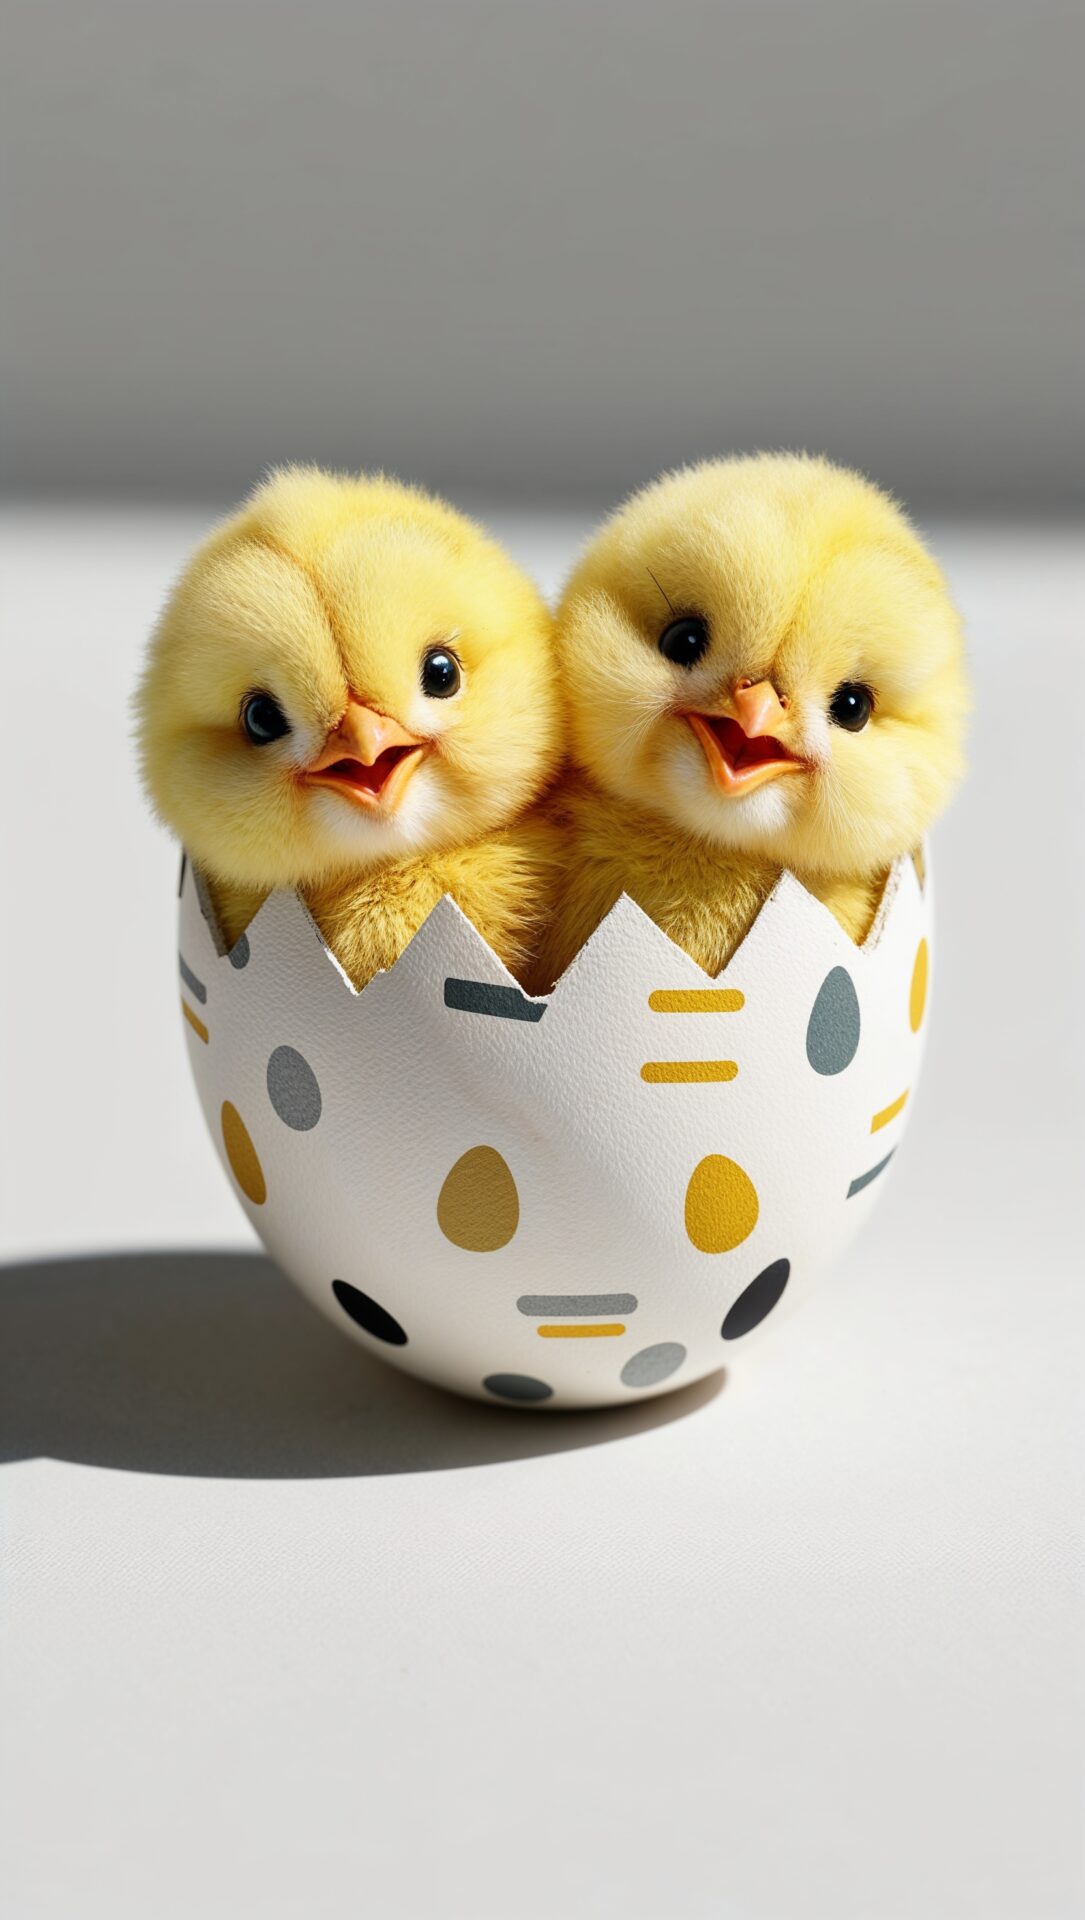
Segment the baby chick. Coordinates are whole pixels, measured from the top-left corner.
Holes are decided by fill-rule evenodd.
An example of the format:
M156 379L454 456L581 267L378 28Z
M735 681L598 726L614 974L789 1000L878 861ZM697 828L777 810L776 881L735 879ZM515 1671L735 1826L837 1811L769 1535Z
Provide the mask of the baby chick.
M195 554L170 599L155 634L137 702L142 770L153 804L207 880L226 938L232 944L270 889L297 887L356 988L392 964L442 895L448 891L507 965L518 965L544 908L547 864L540 830L516 819L542 790L560 746L551 616L531 583L481 529L439 500L392 480L337 477L312 468L276 472Z
M624 890L712 976L726 965L786 866L829 907L857 942L868 933L889 864L914 848L960 778L967 693L961 629L940 572L897 505L860 476L813 457L759 456L703 464L662 478L631 498L599 531L573 574L558 613L558 644L569 704L574 771L549 809L568 850L561 893L541 950L537 987L550 985Z

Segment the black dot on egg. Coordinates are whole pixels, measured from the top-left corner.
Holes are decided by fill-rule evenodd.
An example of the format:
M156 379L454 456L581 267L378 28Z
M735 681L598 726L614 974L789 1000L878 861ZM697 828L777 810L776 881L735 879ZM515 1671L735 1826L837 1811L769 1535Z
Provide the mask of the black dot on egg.
M722 1338L729 1341L742 1337L762 1322L778 1303L784 1292L790 1276L790 1261L782 1257L762 1270L737 1298L725 1317L721 1330Z
M487 1392L501 1399L522 1403L540 1402L552 1397L553 1389L548 1383L531 1376L512 1373L498 1373L486 1377L481 1384Z
M836 1075L850 1066L858 1050L861 1026L859 1000L853 981L846 968L838 965L828 973L819 990L809 1017L806 1039L807 1058L814 1071L823 1076Z
M406 1332L394 1316L368 1295L344 1281L337 1279L332 1282L333 1295L347 1314L365 1333L390 1345L403 1346L409 1341Z

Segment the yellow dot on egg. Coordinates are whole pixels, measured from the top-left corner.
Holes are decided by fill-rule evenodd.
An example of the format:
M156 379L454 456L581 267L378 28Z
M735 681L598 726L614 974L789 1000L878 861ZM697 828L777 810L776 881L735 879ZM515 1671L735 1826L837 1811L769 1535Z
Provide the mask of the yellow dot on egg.
M913 1032L918 1032L924 1016L927 996L929 976L929 953L928 944L925 938L920 941L916 954L912 973L909 997L909 1012L910 1024Z
M699 1162L689 1181L685 1203L685 1224L688 1237L698 1250L712 1254L730 1251L740 1245L752 1231L759 1216L759 1201L755 1187L744 1169L731 1159L721 1155L709 1155Z
M228 1162L240 1189L253 1205L262 1206L268 1197L265 1176L251 1138L237 1109L228 1101L223 1103L221 1111L221 1129Z
M513 1238L519 1223L519 1198L514 1178L502 1155L490 1146L479 1145L464 1153L449 1171L442 1186L437 1204L437 1220L442 1232L451 1243L467 1251L486 1252L501 1249Z

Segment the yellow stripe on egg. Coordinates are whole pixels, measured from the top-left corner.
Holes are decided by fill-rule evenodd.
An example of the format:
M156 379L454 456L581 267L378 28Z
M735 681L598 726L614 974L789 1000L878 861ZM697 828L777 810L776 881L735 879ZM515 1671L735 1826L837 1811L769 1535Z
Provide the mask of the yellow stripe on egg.
M907 1089L892 1102L873 1116L870 1128L872 1134L882 1129L898 1116L903 1109L908 1099Z
M909 1020L913 1032L918 1032L923 1020L926 1004L929 980L929 948L925 938L920 940L915 957L911 979L909 995Z
M181 1004L184 1017L187 1022L204 1044L209 1044L209 1029L182 998Z

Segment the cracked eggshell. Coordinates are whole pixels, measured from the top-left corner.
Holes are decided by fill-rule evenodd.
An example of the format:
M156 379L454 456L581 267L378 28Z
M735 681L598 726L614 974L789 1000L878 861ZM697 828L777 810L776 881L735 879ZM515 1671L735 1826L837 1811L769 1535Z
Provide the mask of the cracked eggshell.
M930 969L930 885L920 853L893 868L871 936L857 949L829 912L786 873L725 972L713 981L626 897L616 905L546 1000L529 1000L453 901L443 899L393 968L356 994L295 894L272 894L229 954L192 867L183 867L180 906L180 987L192 1067L209 1130L246 1213L279 1266L345 1332L396 1366L467 1395L546 1409L603 1405L679 1387L720 1368L750 1365L770 1325L801 1302L874 1205L914 1101Z

